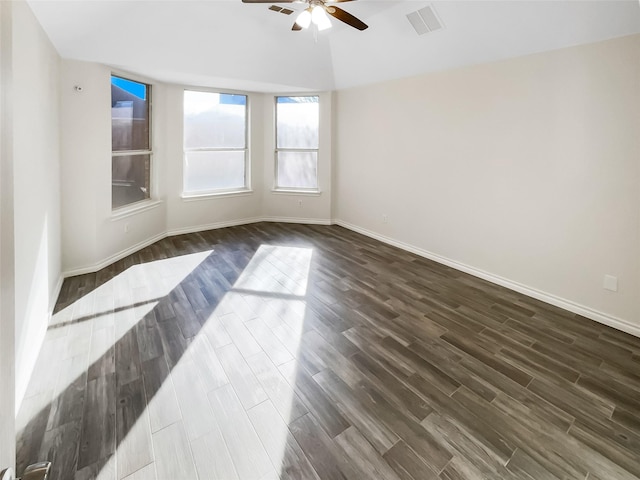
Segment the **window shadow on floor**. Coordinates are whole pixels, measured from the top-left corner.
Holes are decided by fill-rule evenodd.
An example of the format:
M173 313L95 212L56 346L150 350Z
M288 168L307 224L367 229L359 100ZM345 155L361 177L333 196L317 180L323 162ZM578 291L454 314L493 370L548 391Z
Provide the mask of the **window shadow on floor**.
M20 473L28 464L45 460L53 462L50 480L67 480L75 478L94 478L105 468L114 468L110 463L116 450L133 430L146 409L163 385L169 374L185 354L190 344L245 268L260 245L272 235L281 237L282 230L270 228L270 235L254 227L238 227L164 239L94 274L83 275L65 280L55 312L61 312L134 266L165 259L213 250L184 278L167 295L92 313L57 324L53 323L49 330L55 339L56 331L83 323L90 324L107 315L129 310L133 315L137 308L155 303L154 307L141 317L100 356L49 401L40 403L36 411L29 411L29 391L19 416L19 431L17 439L17 469ZM37 392L37 387L30 386L30 393ZM51 390L37 393L46 396Z

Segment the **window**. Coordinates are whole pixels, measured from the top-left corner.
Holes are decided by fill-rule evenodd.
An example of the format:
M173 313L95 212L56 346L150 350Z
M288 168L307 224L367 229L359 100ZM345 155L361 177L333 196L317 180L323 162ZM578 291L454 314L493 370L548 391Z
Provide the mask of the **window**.
M247 189L247 97L243 95L187 90L184 94L184 175L183 182L185 194L199 194L229 192Z
M284 189L318 191L318 176L317 171L319 139L319 96L278 96L276 100L276 189Z
M124 206L150 198L150 168L151 164L150 127L150 100L151 86L116 76L111 76L112 129L112 209L116 209Z

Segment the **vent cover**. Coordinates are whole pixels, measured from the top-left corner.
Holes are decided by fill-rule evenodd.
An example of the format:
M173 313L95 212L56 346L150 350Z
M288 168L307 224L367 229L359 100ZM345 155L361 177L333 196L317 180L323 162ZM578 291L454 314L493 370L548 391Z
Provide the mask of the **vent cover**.
M427 6L415 12L407 14L407 18L417 33L421 35L442 29L443 25L438 18L432 6Z
M268 9L277 12L279 12L286 15L291 15L289 14L293 13L293 10L285 8L280 7L276 5L271 5Z

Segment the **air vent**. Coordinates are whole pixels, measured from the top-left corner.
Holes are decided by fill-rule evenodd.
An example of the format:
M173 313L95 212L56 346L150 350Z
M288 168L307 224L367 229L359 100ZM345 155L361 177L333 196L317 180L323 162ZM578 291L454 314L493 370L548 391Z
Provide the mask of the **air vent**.
M442 29L443 27L432 6L428 6L414 12L407 14L407 18L418 34L421 35Z
M269 8L270 10L281 13L287 15L291 15L289 14L293 13L293 10L285 8L280 7L276 5L271 5Z

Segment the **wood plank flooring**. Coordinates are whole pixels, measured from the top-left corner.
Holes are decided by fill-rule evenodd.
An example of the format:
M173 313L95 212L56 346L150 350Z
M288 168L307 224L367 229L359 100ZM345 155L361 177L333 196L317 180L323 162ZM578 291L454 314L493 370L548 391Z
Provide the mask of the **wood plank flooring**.
M640 479L640 339L338 227L262 223L166 238L97 273L66 279L19 417L18 471L37 460L53 461L52 480L160 480L373 479L396 480L527 479Z

